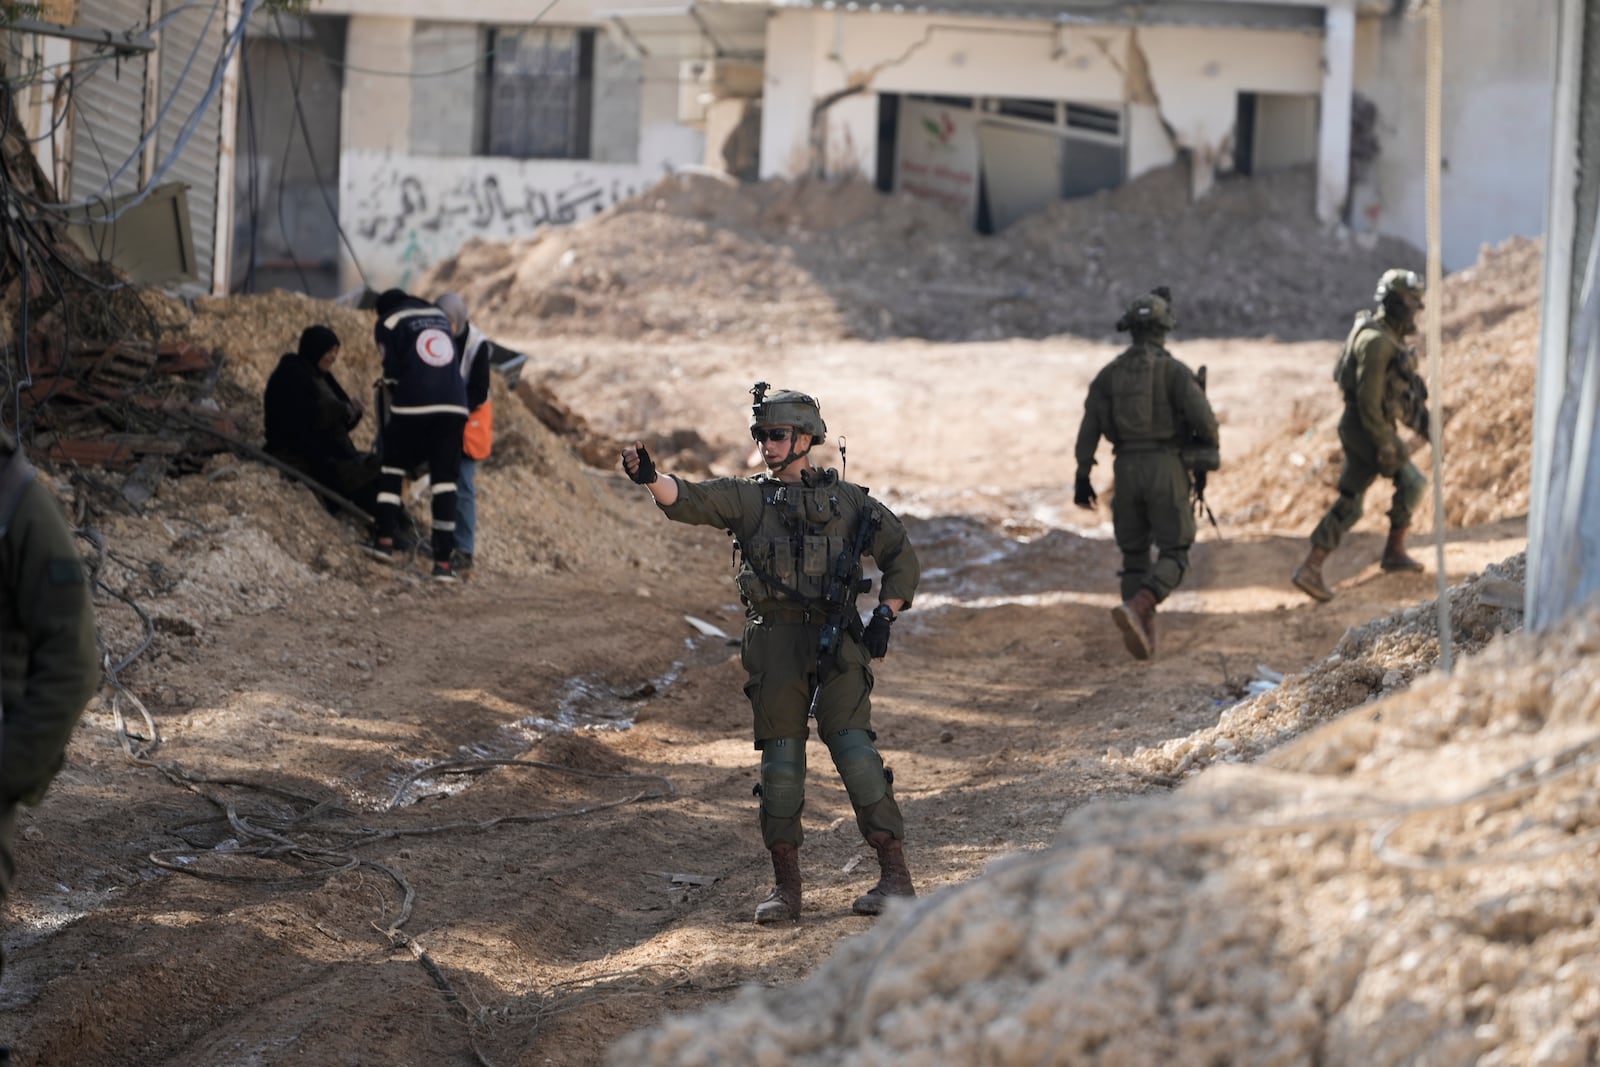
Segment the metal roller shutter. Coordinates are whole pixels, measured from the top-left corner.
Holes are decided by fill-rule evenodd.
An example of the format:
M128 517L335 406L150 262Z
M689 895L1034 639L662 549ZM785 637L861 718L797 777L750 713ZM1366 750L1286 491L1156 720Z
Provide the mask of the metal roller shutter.
M157 130L157 167L170 158L184 129L204 101L206 105L181 153L162 181L181 181L189 187L188 202L198 278L210 279L215 238L221 106L220 89L206 101L207 93L221 74L217 66L225 40L225 5L219 0L194 4L177 11L163 26L160 42L160 107L172 102ZM156 0L157 11L177 5L171 0Z
M74 201L131 193L139 188L140 166L135 156L141 136L146 84L147 58L141 55L121 58L108 57L77 64L72 100L72 133L70 197ZM80 26L123 32L141 30L148 25L148 0L84 0L79 21ZM93 56L92 46L77 45L79 59ZM107 188L108 180L121 169L121 175Z

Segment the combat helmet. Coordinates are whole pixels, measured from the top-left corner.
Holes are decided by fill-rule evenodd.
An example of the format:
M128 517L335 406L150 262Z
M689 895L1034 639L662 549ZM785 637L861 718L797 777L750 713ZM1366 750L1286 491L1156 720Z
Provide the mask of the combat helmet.
M1115 325L1118 330L1132 333L1169 332L1176 328L1176 319L1173 313L1169 292L1164 289L1157 289L1132 301L1124 314Z
M754 398L750 428L753 437L756 429L767 426L792 426L797 432L811 435L813 445L825 443L827 430L816 398L794 390L782 389L769 392L770 386L764 382L758 382L750 391Z
M1375 293L1375 301L1380 305L1389 306L1392 297L1412 313L1422 307L1422 301L1426 288L1424 281L1416 272L1406 269L1389 269L1380 277Z

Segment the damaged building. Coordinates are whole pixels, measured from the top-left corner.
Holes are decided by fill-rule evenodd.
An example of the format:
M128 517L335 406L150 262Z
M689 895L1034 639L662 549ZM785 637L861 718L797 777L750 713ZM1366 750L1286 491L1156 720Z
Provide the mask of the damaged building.
M1157 0L1099 3L1044 0L923 0L917 3L778 0L766 15L759 172L765 178L812 174L870 176L881 188L935 199L987 230L998 230L1053 200L1105 189L1182 159L1190 167L1192 196L1202 197L1220 176L1298 166L1315 167L1315 212L1323 219L1422 243L1424 202L1422 178L1424 39L1404 0ZM1543 231L1543 169L1550 143L1549 94L1555 35L1555 1L1444 0L1446 21L1444 157L1445 260L1451 270L1473 262L1482 243ZM648 47L650 31L691 17L700 23L714 63L737 69L741 57L717 57L718 32L750 14L751 4L695 4L621 19ZM718 162L717 139L708 131L708 164Z
M65 25L36 38L13 32L14 66L46 71L18 107L61 193L93 218L85 244L143 279L222 292L285 285L324 295L409 282L474 238L509 241L598 214L682 168L708 168L743 180L853 176L940 204L983 232L998 232L1058 198L1088 195L1173 164L1186 165L1192 199L1227 177L1301 167L1316 174L1306 209L1327 222L1424 244L1424 33L1410 0L563 0L490 0L446 12L435 0L317 0L306 16L267 15L241 0L184 5L165 0L52 0L45 12ZM1471 264L1484 244L1543 231L1557 0L1437 0L1445 6L1443 252L1447 270Z

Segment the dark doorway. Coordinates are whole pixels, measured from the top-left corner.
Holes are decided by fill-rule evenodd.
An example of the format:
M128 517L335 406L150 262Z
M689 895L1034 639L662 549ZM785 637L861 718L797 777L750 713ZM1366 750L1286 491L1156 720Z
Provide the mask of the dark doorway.
M878 95L878 114L875 186L880 192L889 193L894 191L900 95L887 93Z
M1237 98L1234 155L1234 169L1239 175L1248 176L1253 173L1257 103L1257 94L1241 92Z

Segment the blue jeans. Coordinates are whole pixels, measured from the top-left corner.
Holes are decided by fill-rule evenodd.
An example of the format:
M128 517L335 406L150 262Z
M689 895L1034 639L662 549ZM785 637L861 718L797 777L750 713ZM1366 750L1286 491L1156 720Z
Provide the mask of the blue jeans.
M457 479L456 549L469 556L475 551L476 504L475 475L479 462L463 454Z

